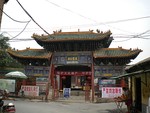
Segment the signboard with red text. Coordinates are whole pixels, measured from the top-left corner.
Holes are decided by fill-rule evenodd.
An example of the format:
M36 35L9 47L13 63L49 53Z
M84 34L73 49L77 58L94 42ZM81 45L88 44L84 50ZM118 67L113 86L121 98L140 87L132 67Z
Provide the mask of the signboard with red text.
M27 85L29 86L22 85L21 88L22 91L24 91L24 95L27 96L39 96L39 86L31 86Z
M122 87L102 87L102 98L112 98L117 97L122 95Z
M70 75L68 76L73 75L92 75L92 72L90 71L85 71L81 72L77 71L56 71L56 73L55 71L56 75Z

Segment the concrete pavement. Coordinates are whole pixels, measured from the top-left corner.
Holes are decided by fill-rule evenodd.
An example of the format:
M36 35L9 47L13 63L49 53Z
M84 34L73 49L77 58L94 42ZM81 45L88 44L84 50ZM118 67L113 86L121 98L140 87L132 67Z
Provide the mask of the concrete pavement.
M87 105L91 104L91 105L95 104L97 106L98 104L98 108L94 108L97 109L98 113L126 113L127 111L126 106L123 102L122 107L121 109L118 109L116 103L111 99L105 99L101 98L95 99L98 101L93 102L93 103L89 101L85 101L85 96L69 96L71 97L67 98L62 97L56 100L49 99L47 102L58 102L64 104L75 104L73 103L79 104L77 103L82 104L87 104ZM15 100L19 100L33 102L46 102L44 98L15 98Z
M93 104L100 106L97 108L96 108L98 112L99 113L126 113L127 111L126 106L123 102L122 107L121 109L118 109L116 103L114 102L110 99L100 99L99 102L95 102L91 103L90 101L85 101L84 97L82 96L83 97L79 96L72 96L69 98L60 98L56 100L50 100L47 102L58 102L64 104L75 104L73 103L79 104L77 103L82 104L88 104L86 105L90 104L94 105ZM35 99L26 99L27 101L34 102L41 102L39 101L45 102L45 100Z

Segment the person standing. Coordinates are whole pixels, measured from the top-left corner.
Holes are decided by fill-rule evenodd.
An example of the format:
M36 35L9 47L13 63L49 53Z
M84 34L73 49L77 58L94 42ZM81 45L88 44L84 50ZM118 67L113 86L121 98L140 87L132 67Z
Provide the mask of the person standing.
M122 87L123 92L121 96L117 97L114 98L115 101L120 102L125 102L125 104L127 107L128 112L126 113L131 113L132 100L131 96L132 98L130 90L126 87Z
M123 92L121 96L115 98L116 100L125 102L125 104L127 107L128 112L126 113L130 113L132 104L132 98L130 90L126 87L122 87Z
M130 90L126 87L123 87L123 94L125 102L126 106L127 104L128 113L130 113L131 108L132 104L132 98Z

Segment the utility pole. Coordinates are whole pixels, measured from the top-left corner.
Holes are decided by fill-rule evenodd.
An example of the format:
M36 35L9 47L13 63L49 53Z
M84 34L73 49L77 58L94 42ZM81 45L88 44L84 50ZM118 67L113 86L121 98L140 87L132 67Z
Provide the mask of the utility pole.
M1 31L1 26L2 18L3 10L4 4L5 4L10 0L0 0L0 29Z
M1 26L2 16L3 12L4 0L0 0L0 28L1 30Z

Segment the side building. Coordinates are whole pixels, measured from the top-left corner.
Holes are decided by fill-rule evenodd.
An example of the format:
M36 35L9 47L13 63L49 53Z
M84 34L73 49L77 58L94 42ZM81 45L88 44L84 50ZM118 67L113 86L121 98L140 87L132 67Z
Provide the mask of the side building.
M32 38L44 49L35 49L27 48L24 50L20 50L8 49L8 53L15 59L16 59L20 62L25 65L25 74L31 79L33 83L37 85L39 84L46 83L45 80L50 83L54 92L54 97L65 88L70 88L72 91L77 90L83 91L92 92L92 100L94 100L94 95L96 90L100 90L102 81L119 75L124 74L124 70L127 64L131 62L131 60L135 59L142 50L138 49L123 49L122 47L114 48L109 48L113 38L110 31L104 32L93 32L93 29L88 31L67 32L57 31L50 35L41 35L33 34ZM85 96L89 97L90 92ZM113 85L117 85L116 81Z
M128 67L127 69L126 67L126 71L127 73L121 77L123 77L128 78L131 84L130 83L130 88L132 92L132 99L135 104L136 109L142 113L150 113L150 57L147 58L133 65Z

